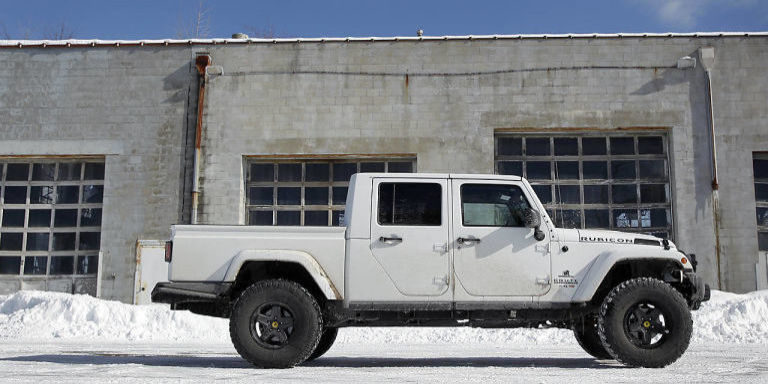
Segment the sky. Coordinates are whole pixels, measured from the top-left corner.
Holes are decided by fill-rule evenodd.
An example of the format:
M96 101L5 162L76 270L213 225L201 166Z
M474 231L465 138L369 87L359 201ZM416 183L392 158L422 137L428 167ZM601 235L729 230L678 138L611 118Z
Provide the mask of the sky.
M417 30L422 29L425 36L499 34L655 32L734 31L768 31L768 0L521 0L513 1L451 0L433 1L429 0L325 1L191 0L0 0L0 39L52 39L57 37L87 39L151 39L205 37L224 38L241 31L253 37L324 37L415 36Z

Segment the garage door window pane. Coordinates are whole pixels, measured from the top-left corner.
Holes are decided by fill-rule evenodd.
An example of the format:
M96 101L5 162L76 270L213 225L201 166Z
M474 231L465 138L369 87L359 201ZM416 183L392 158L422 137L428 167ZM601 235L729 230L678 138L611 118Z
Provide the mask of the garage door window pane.
M526 168L527 178L533 180L547 180L551 179L551 162L541 162L529 161Z
M68 251L75 250L75 246L76 234L71 232L65 233L54 233L53 238L53 251Z
M664 152L663 140L662 137L655 136L653 137L638 137L638 154L663 154Z
M388 162L388 172L393 173L410 173L414 172L413 169L413 162Z
M556 156L578 156L578 138L554 138L554 151Z
M25 209L6 209L3 213L2 223L2 227L24 227Z
M552 202L552 194L551 189L553 188L549 185L533 185L532 187L537 196L543 205Z
M322 211L305 211L304 224L306 226L328 226L328 211L324 210Z
M349 181L352 175L357 172L357 163L336 163L333 167L333 181Z
M602 155L606 155L607 153L606 139L601 137L602 138L595 138L584 137L582 140L582 154L586 156Z
M385 172L385 163L381 162L364 162L360 164L360 172L377 172L375 173Z
M326 163L305 163L306 171L306 175L305 180L309 182L325 182L329 181L330 175L330 164Z
M277 211L277 226L296 226L300 225L301 211Z
M35 209L29 211L28 227L50 227L51 223L51 210L47 209Z
M526 156L546 156L550 155L550 138L526 138Z
M66 275L73 274L74 270L74 256L51 256L50 275Z
M278 181L301 181L302 173L302 168L301 164L293 163L287 164L278 164Z
M78 203L79 199L79 186L59 186L56 190L56 204L74 204Z
M632 155L635 153L634 148L634 139L630 137L611 137L610 139L611 155Z
M55 176L55 163L45 163L43 164L34 164L33 166L32 181L53 181Z
M251 164L250 169L250 181L263 181L270 182L274 181L274 166L271 162L267 164Z
M556 210L555 214L557 219L558 227L563 228L582 228L581 219L581 210Z
M46 256L39 256L35 257L25 257L24 266L24 275L45 275L46 273L48 257Z
M4 193L4 200L3 198L5 204L26 204L26 199L27 187L21 186L6 186Z
M67 181L72 180L80 180L81 176L82 163L59 163L59 169L58 180L63 180Z
M609 210L593 210L585 209L584 212L585 224L585 228L605 228L609 227Z
M579 180L579 163L576 161L558 161L554 163L556 166L555 171L555 175L556 179L565 180Z
M522 176L522 162L518 161L503 161L498 163L498 173L502 175L513 175Z
M584 204L609 204L609 185L584 185Z
M49 245L49 233L27 233L26 251L48 251Z
M252 205L272 205L274 196L274 187L251 187L249 190L249 203Z
M613 179L636 179L635 165L635 161L611 161L611 170Z
M98 260L97 256L78 256L77 274L93 274L97 273L98 267Z
M269 226L273 225L273 211L251 211L249 215L249 224L252 225L269 225Z
M607 165L607 161L584 161L583 164L583 179L598 179L603 180L608 178Z
M645 184L640 186L641 203L663 203L667 201L667 194L666 189L664 184Z
M30 190L30 204L52 204L54 201L54 186L32 186Z
M5 275L19 275L21 266L21 257L16 257L0 256L0 274Z
M277 190L277 205L301 205L301 187L278 187Z
M23 164L11 163L7 164L6 177L6 181L27 181L29 178L29 164Z
M642 179L663 179L666 177L665 166L665 160L639 160L639 177Z
M554 187L556 198L556 202L563 204L581 204L580 195L580 187L577 185L560 185Z
M5 251L18 251L22 250L23 238L23 233L14 233L4 232L0 234L0 250Z
M77 209L55 209L54 226L55 228L70 227L75 227L77 224Z
M329 187L305 187L305 205L329 205Z
M498 155L522 155L522 138L500 138L497 145L498 147Z

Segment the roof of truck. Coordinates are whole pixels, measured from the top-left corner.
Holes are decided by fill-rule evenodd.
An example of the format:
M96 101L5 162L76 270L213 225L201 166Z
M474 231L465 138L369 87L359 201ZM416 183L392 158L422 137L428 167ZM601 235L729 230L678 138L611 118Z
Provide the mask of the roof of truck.
M355 176L362 177L373 178L377 177L386 178L403 178L426 179L446 179L451 178L456 179L501 180L507 180L518 181L522 179L520 176L508 175L486 174L470 174L448 173L359 173Z

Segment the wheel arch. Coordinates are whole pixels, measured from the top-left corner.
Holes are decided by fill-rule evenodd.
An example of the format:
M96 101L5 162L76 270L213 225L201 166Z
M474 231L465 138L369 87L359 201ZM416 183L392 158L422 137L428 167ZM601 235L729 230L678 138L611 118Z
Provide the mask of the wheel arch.
M640 277L652 277L664 280L665 273L671 269L683 270L682 264L677 260L670 258L648 257L623 257L611 255L597 261L589 271L571 301L576 302L591 302L599 304L615 285L630 279Z
M333 283L322 268L313 257L305 252L278 250L274 251L262 250L247 250L239 253L234 257L227 270L224 281L233 283L230 294L234 297L254 282L269 279L282 279L294 281L302 285L319 301L336 300L342 299Z

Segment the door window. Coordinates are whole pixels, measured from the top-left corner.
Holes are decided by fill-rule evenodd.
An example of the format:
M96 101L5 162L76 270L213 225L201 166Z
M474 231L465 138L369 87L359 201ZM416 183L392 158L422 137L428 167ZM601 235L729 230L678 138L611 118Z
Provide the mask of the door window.
M441 210L442 202L442 192L440 184L434 183L380 183L379 188L378 221L380 225L415 226L440 226L442 214Z
M492 227L524 227L523 213L530 205L519 187L510 185L492 184L465 184L461 186L462 222L465 227L479 226Z

